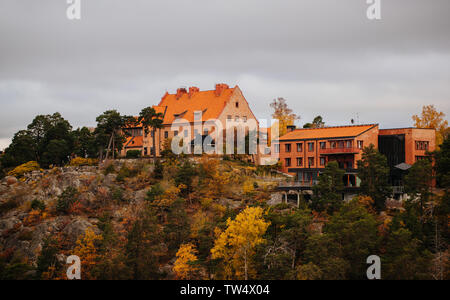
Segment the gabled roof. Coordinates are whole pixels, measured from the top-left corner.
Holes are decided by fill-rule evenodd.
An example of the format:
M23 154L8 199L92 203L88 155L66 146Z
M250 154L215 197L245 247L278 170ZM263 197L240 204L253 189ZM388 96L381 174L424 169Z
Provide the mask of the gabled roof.
M377 126L377 124L368 124L366 125L337 126L335 127L313 128L303 129L297 129L282 136L279 140L291 140L314 139L337 138L349 138L358 136L368 130L373 128Z
M143 146L143 136L133 136L131 137L127 137L127 140L125 144L124 148L142 148Z
M171 124L175 119L179 118L187 120L189 122L194 122L194 111L203 111L202 120L205 121L209 119L217 119L222 112L237 87L231 88L224 84L217 84L215 90L201 91L198 88L194 87L189 88L189 91L185 89L178 89L176 94L172 94L166 93L161 100L158 106L165 106L166 110L163 124Z

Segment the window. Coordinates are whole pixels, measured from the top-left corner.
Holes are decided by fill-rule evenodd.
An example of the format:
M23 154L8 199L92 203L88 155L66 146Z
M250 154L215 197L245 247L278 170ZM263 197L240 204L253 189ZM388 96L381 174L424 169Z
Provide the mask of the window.
M175 131L174 132L174 136L178 136L178 130L177 130Z
M280 151L280 145L278 144L274 144L274 151L275 153L279 153Z
M290 167L291 165L291 158L285 158L285 165L286 167Z
M347 141L346 142L346 148L351 148L352 146L352 142L353 141L349 140Z
M285 152L291 152L291 144L285 144Z
M416 141L416 150L428 150L429 146L429 142L427 141Z
M244 116L243 118L243 122L247 122L247 116Z
M302 148L303 144L302 143L298 143L296 144L297 148L297 152L302 152L303 150L302 151L303 146Z
M320 149L325 149L326 147L326 142L320 142Z
M297 166L302 166L303 165L303 161L302 157L298 157L296 158L297 162Z
M167 139L168 137L168 131L165 131L164 134L164 138Z
M326 161L325 157L320 157L320 164L321 166L325 166Z
M309 157L308 160L308 166L310 167L314 165L314 157Z
M416 162L420 160L423 160L429 158L426 156L417 156L415 157L416 161Z
M239 102L236 102L235 104L236 108L239 108Z
M204 135L208 135L209 133L209 131L206 127L204 130Z
M358 149L363 149L363 141L357 141L357 145Z
M330 142L330 147L333 149L335 149L337 145L338 144L334 141Z
M309 143L308 144L308 151L310 152L314 151L314 144L315 143L311 142Z
M228 115L227 118L228 121L231 121L232 120L232 116L230 115Z
M239 122L239 116L235 116L235 122Z
M344 141L339 141L338 144L338 148L340 149L344 148Z
M186 130L188 129L184 130L184 137L188 137L188 130Z

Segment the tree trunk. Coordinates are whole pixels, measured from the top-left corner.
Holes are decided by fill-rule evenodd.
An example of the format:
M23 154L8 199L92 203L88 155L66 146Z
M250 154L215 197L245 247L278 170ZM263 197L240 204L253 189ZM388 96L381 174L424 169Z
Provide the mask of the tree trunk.
M156 136L156 131L154 127L152 130L153 147L153 163L156 163L156 139L155 134Z

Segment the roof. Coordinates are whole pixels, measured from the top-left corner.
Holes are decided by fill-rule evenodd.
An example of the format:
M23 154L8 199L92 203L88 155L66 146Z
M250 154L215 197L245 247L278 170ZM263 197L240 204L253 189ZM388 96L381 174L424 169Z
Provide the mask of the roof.
M237 87L231 88L224 84L217 84L215 90L201 91L195 87L190 87L188 91L182 88L177 90L177 94L172 94L166 93L162 98L158 106L161 107L166 107L166 111L163 124L171 124L174 120L178 118L187 120L189 122L194 122L194 111L203 111L202 120L217 119L222 112Z
M127 137L127 140L125 144L124 148L139 148L143 147L143 136L134 136L130 137Z
M338 126L334 127L313 128L303 129L297 129L291 132L290 132L279 138L279 140L291 140L314 139L337 138L354 137L358 136L363 133L377 126L377 124L369 124L365 125Z

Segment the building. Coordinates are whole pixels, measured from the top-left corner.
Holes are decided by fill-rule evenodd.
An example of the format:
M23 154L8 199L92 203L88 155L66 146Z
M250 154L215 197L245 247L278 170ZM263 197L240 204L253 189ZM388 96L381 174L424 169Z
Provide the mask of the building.
M433 129L407 128L398 128L396 129L383 129L379 131L379 151L387 157L388 164L390 168L390 176L389 181L394 187L394 192L398 194L402 194L403 178L410 167L419 160L429 157L428 152L433 152L436 148L436 131Z
M231 88L225 84L216 84L215 89L211 90L203 91L196 87L184 88L179 88L176 93L172 94L166 93L157 106L153 106L155 110L163 115L163 128L156 130L155 145L153 145L152 133L147 135L141 126L127 129L131 134L124 146L124 149L121 154L125 155L127 151L139 149L142 151L142 155L152 155L154 150L159 157L166 141L173 138L178 135L192 139L199 135L203 137L210 136L213 144L220 138L226 139L225 132L227 127L234 127L236 130L242 128L247 133L251 130L259 131L259 124L242 92L238 86ZM223 126L223 128L213 125L207 120L218 120ZM199 120L202 125L200 129L194 124Z
M356 175L357 161L361 159L362 149L371 144L378 146L378 134L379 130L377 124L371 124L367 125L343 126L306 129L297 129L289 125L287 134L279 138L279 142L273 144L273 151L279 154L282 166L282 172L295 176L297 181L305 186L312 186L317 182L320 171L325 168L328 162L334 161L338 162L339 166L346 170L345 185L349 187L356 187L358 183Z
M403 177L414 162L427 157L427 151L435 151L435 130L431 129L404 128L396 129L379 129L378 124L369 124L367 125L360 125L329 127L309 129L295 129L295 126L289 126L287 134L281 137L273 145L273 151L278 152L282 167L282 172L295 176L295 182L280 186L281 190L289 191L294 190L311 190L316 183L321 172L330 161L336 161L342 169L346 169L343 181L346 188L345 193L349 198L357 191L361 183L357 175L357 163L362 157L363 148L372 144L383 154L387 157L388 162L391 172L389 180L394 187L394 194L402 194Z

